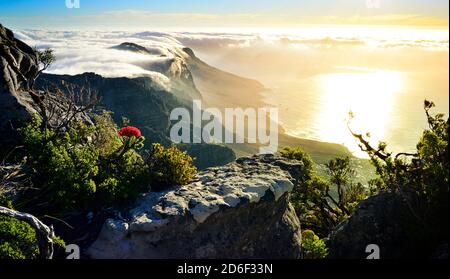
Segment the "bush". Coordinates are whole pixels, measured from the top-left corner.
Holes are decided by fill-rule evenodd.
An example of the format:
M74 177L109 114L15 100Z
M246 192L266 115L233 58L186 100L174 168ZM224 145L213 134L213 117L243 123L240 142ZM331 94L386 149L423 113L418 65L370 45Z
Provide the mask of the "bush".
M351 165L350 157L346 157L344 158L336 158L329 161L325 166L330 182L336 191L335 198L333 198L331 194L330 198L335 205L340 210L346 215L344 218L349 216L354 210L357 204L368 196L368 190L360 183L352 183L352 179L355 175L355 172Z
M425 101L424 106L429 129L424 130L418 143L415 153L401 153L394 155L387 151L387 144L381 141L377 148L372 147L368 141L360 134L352 133L361 142L360 146L363 151L367 152L370 157L373 164L376 168L377 178L371 182L376 191L396 191L401 190L414 191L431 203L444 197L448 197L449 167L448 137L449 119L445 120L443 114L430 115L430 110L435 106L433 102Z
M185 152L180 151L177 147L173 145L167 148L164 147L160 144L157 143L152 145L147 163L148 163L149 169L152 179L152 190L161 190L169 186L184 185L190 182L197 172L197 170L193 164L193 158L191 157Z
M306 259L322 259L327 257L328 255L328 249L326 246L324 241L320 239L319 238L312 230L304 230L302 233L302 248L303 258Z
M65 241L61 238L57 236L54 236L52 240L53 240L53 248L54 250L53 255L53 259L65 259L67 256L66 249L66 245Z
M443 114L431 115L430 110L435 106L433 102L425 100L424 107L429 129L424 130L417 146L415 153L401 153L394 155L387 151L387 144L382 142L375 148L360 134L352 133L360 142L361 149L368 153L374 166L378 177L370 182L375 192L391 191L412 196L415 201L409 205L412 215L422 224L420 228L415 228L415 231L427 230L424 234L431 240L448 242L449 222L449 152L448 148L449 132L449 119L445 120Z
M39 255L39 249L36 237L36 233L34 229L30 227L27 223L17 220L17 219L5 216L0 216L0 259L36 259Z
M133 135L126 134L122 133L131 127L124 127L119 132L120 138L117 142L117 133L114 133L114 136L110 135L115 143L108 149L104 151L104 155L100 156L100 160L99 164L100 170L98 177L98 185L99 196L103 197L99 201L109 203L124 203L137 197L139 193L147 190L148 182L149 178L148 167L141 156L135 151L144 147L144 143L145 139L137 128L133 127L137 133ZM111 118L106 123L112 123ZM111 141L104 140L106 143ZM111 131L111 129L106 130Z
M314 165L310 155L304 151L299 147L283 147L279 152L282 157L289 159L294 159L302 162L304 166L299 179L299 182L305 182L311 179L314 175L313 165Z
M90 201L96 190L96 186L93 179L98 173L97 158L98 160L98 154L93 145L83 143L88 140L85 136L91 134L91 128L81 124L60 136L51 130L41 128L42 121L36 116L31 123L21 130L23 136L23 140L28 152L27 156L28 162L36 171L37 175L34 179L35 184L41 189L29 202L34 204L36 200L46 203L45 206L53 205L67 209L72 209L75 207L85 207Z
M351 182L354 172L349 158L338 158L331 160L325 165L328 176L324 177L319 176L313 168L313 162L308 154L299 148L284 147L280 152L280 155L289 159L295 159L303 162L304 166L301 176L298 179L290 197L290 201L293 205L300 220L305 228L311 229L318 233L321 237L325 237L341 222L348 218L355 208L359 201L367 197L367 189L361 184Z
M123 139L118 136L116 128L109 114L96 117L96 125L87 125L81 122L73 123L68 131L61 134L43 127L39 117L34 117L33 121L21 130L24 144L27 150L27 156L28 164L35 169L36 174L33 178L34 185L40 190L27 200L21 202L19 209L31 205L35 211L37 204L46 209L52 208L55 212L74 210L86 210L94 207L123 202L134 196L143 189L143 182L147 174L147 169L141 156L135 152L135 148L143 147L139 143L145 141L143 137L138 140L130 138ZM131 140L136 144L130 144Z

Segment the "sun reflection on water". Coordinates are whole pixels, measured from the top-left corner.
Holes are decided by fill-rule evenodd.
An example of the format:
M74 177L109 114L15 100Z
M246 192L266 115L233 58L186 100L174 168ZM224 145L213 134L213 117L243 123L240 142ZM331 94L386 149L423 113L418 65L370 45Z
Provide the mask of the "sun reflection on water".
M348 118L348 114L351 110L355 117L351 122L351 126L354 131L365 133L370 131L371 137L371 142L375 144L384 139L387 125L391 118L393 104L404 86L400 72L383 70L377 70L368 72L356 73L336 73L317 76L321 92L321 107L316 115L315 124L318 135L322 140L332 142L341 143L348 147L356 156L365 157L363 152L359 150L355 140L351 135L346 127Z

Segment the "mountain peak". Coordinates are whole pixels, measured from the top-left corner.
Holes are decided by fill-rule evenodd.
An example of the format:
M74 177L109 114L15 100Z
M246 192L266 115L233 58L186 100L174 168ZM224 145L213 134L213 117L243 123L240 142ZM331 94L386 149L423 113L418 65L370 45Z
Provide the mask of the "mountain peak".
M111 47L114 49L131 51L136 52L150 54L152 53L146 48L142 46L135 43L129 42L124 42L119 45Z
M181 49L192 58L196 58L196 56L193 50L192 49L188 47L185 47Z

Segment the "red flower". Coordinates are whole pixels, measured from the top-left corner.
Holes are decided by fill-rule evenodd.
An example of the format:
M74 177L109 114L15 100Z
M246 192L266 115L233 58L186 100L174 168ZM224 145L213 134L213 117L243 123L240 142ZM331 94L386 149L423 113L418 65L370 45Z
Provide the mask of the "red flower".
M121 128L118 133L120 137L126 136L129 137L135 136L133 137L139 138L142 136L141 132L138 128L131 126L128 126Z

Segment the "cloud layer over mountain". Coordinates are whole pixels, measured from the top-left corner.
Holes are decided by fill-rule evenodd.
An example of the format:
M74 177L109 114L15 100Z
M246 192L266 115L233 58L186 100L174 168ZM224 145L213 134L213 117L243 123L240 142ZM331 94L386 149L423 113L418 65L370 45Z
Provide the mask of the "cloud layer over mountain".
M322 69L326 65L320 65L326 60L328 65L340 64L331 62L349 51L354 57L369 50L377 49L381 52L387 52L391 49L406 49L406 52L413 52L417 49L422 49L448 52L449 43L448 34L439 30L428 30L424 31L387 29L382 30L354 29L349 30L339 29L304 28L295 30L239 30L184 32L176 32L88 31L56 31L34 30L14 30L18 38L38 48L53 48L57 57L56 63L49 69L49 73L62 74L77 74L85 72L94 72L109 77L128 76L128 77L145 75L153 77L163 88L170 85L167 77L152 69L172 58L176 52L184 46L189 46L202 58L215 65L248 76L257 77L257 69L267 72L278 72L283 69L290 69L294 71L302 64L301 74L305 75L316 68ZM116 50L110 48L124 42L132 42L146 47L153 55ZM237 64L245 65L238 69ZM401 52L398 59L402 59Z

